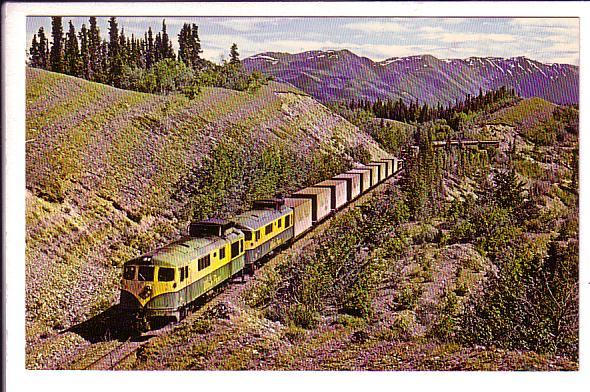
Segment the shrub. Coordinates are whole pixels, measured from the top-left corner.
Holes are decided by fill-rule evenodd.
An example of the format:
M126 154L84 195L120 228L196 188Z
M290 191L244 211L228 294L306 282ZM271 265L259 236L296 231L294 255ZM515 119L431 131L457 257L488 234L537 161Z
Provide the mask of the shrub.
M396 310L413 310L417 305L419 300L422 293L422 288L417 284L410 284L396 291L394 298L394 305Z
M372 297L370 289L360 284L357 284L352 287L345 297L342 304L342 311L347 314L358 317L367 318L372 315Z
M452 291L446 291L439 310L439 317L429 331L427 334L442 341L449 341L455 336L455 332L459 307L457 295Z
M290 306L287 312L287 320L289 324L303 328L307 329L311 329L315 327L318 322L317 313L304 304L294 304Z

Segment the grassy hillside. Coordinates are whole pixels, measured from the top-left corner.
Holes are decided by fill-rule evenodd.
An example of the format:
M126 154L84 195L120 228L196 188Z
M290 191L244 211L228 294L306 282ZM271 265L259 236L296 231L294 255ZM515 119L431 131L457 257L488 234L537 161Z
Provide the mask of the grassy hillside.
M253 197L269 197L278 192L286 193L344 169L354 160L380 157L385 154L370 137L307 96L285 85L271 82L253 94L207 87L194 101L180 95L161 96L132 92L35 69L27 69L26 108L26 293L27 365L33 367L46 367L65 346L73 348L84 342L70 334L55 334L100 312L117 302L120 265L126 260L178 236L191 219L217 215L224 216L246 208Z
M516 105L509 106L496 112L491 115L487 122L490 124L507 125L520 128L524 132L528 132L534 129L544 122L548 120L553 112L557 105L551 103L540 98L530 98L519 101Z

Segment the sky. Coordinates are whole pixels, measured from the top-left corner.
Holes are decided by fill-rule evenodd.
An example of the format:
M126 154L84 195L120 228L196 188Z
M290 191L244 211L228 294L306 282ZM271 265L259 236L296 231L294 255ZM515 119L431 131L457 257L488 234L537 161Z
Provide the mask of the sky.
M348 49L357 54L378 61L393 57L429 54L441 59L450 58L485 57L512 57L523 56L545 63L563 63L579 65L579 18L422 18L304 17L165 17L168 33L173 39L173 46L178 49L177 36L184 23L197 23L203 52L202 56L217 63L228 57L230 45L235 42L238 46L241 58L268 51L295 53L312 50ZM163 17L118 17L119 28L124 28L126 35L142 35L151 26L153 31L160 31ZM43 25L48 34L51 28L50 17L27 17L27 40L30 45L34 33ZM88 26L87 17L63 17L64 32L70 19L78 32L83 22ZM107 37L107 17L99 17L99 27L103 38Z

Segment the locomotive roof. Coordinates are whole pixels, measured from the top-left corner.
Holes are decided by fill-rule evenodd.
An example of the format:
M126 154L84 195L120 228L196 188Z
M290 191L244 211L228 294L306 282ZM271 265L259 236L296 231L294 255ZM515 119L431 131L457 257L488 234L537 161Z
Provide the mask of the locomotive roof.
M243 233L237 230L236 231L224 237L212 236L194 237L186 236L180 239L125 263L126 264L138 264L162 266L177 267L182 266L191 261L204 256L217 249L238 239Z
M292 210L291 208L284 206L279 209L259 209L247 211L233 218L231 220L240 226L250 230L256 230L280 218L289 214Z

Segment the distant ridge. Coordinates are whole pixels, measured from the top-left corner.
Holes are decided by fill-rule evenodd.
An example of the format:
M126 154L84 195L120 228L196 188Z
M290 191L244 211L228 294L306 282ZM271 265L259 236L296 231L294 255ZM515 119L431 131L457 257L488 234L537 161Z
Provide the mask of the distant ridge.
M489 57L472 57L465 59L439 59L430 55L420 55L404 57L394 57L378 62L346 50L309 51L295 54L275 52L265 52L244 59L243 63L248 70L258 70L273 76L280 81L289 83L308 93L324 103L344 100L401 98L407 102L416 100L432 104L453 102L457 99L462 99L468 94L477 94L480 87L485 91L505 86L515 88L518 95L525 97L540 97L556 104L579 104L579 67L567 64L544 64L522 56L511 58Z

